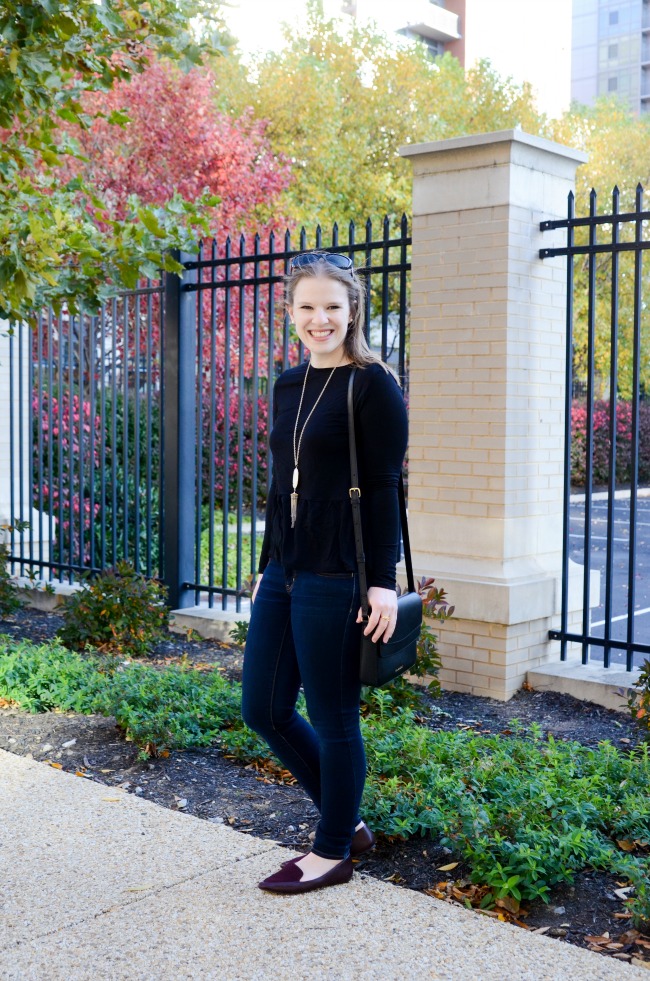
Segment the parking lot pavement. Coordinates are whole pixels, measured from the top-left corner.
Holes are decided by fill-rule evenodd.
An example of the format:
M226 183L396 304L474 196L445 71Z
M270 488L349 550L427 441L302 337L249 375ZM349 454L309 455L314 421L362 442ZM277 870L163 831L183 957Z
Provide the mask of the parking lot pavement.
M612 621L611 638L626 641L628 628L629 561L630 555L630 494L618 492L614 500L612 544ZM634 641L650 645L650 492L644 489L638 493L636 523L636 552L634 574ZM591 514L591 540L590 557L591 569L600 572L600 604L590 609L590 633L596 637L604 637L605 615L605 571L607 559L608 495L600 493L593 496ZM585 495L572 495L570 515L570 559L584 566ZM611 650L611 665L625 664L625 653ZM601 650L592 645L590 659L598 662ZM640 665L646 657L642 654L635 653L635 664Z

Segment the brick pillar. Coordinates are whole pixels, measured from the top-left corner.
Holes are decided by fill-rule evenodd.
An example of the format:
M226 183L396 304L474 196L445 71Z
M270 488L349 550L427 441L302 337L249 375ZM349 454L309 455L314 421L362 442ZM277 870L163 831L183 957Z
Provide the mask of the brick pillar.
M401 152L412 160L414 176L410 367L409 517L416 572L434 576L447 590L457 614L440 630L443 687L507 700L521 685L527 671L545 661L550 653L548 633L560 603L566 302L564 259L539 260L539 247L555 244L563 233L539 233L540 220L566 216L568 192L573 189L576 167L587 158L577 151L516 130L404 147Z

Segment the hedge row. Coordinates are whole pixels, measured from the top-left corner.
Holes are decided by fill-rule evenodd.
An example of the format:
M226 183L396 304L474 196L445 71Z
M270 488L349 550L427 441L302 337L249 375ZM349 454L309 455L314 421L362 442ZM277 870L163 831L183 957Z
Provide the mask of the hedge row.
M609 464L610 444L609 426L610 402L601 400L594 402L593 429L593 485L607 484L609 478ZM616 409L616 483L629 484L632 478L632 406L630 402L618 401ZM571 477L572 485L582 487L586 482L587 407L585 402L576 400L573 404L572 411ZM650 403L641 402L639 409L639 438L638 483L645 484L650 482Z

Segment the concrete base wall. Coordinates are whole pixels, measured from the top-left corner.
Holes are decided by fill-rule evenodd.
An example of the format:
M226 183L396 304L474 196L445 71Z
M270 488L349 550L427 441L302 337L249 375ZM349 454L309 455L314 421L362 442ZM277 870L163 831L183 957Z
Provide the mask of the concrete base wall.
M599 665L592 664L582 665L580 657L572 656L563 662L559 660L559 648L558 659L528 672L527 681L536 690L553 691L570 695L578 699L592 702L606 708L628 714L627 698L640 674L638 669L632 672L623 671L616 668L606 669Z

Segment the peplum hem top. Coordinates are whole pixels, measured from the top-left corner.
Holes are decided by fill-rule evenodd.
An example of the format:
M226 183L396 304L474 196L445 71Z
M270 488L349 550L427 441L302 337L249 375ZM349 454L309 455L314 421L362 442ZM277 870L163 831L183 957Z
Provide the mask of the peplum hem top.
M349 490L351 484L348 435L347 392L352 365L338 366L304 431L300 449L297 515L295 527L291 529L290 502L294 466L293 447L294 428L308 362L283 372L275 384L273 396L273 426L270 439L273 462L273 475L267 503L265 533L259 563L260 574L271 559L278 561L288 574L302 570L327 575L348 574L357 571L355 544ZM400 557L400 536L398 484L408 439L406 407L398 383L379 363L357 368L354 386L354 405L364 547L368 585L396 589L395 566ZM298 436L332 370L310 366L298 427Z

